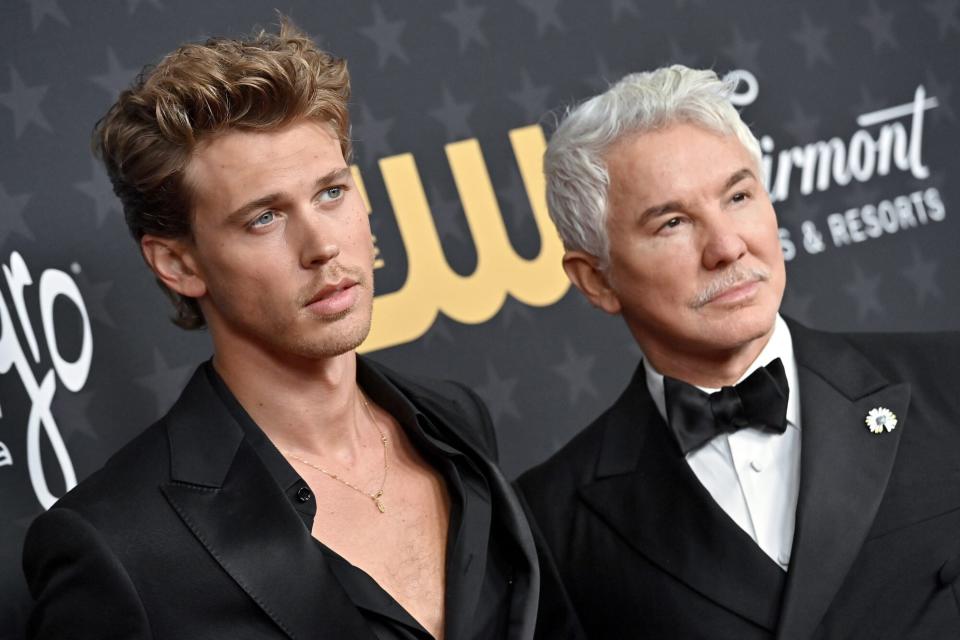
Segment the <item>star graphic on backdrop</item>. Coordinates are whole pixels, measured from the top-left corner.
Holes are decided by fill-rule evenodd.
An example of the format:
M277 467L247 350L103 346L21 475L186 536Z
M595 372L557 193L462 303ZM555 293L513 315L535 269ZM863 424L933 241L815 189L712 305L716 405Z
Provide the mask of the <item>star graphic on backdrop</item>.
M74 187L94 200L94 205L97 221L97 226L100 227L111 211L115 212L119 215L123 215L120 202L113 192L112 185L106 171L99 162L91 161L91 179L74 183Z
M790 35L791 39L801 45L805 51L806 65L810 69L818 60L828 65L832 64L832 58L827 48L826 39L830 31L824 27L820 27L813 23L807 13L803 12L801 18L801 27Z
M518 171L509 171L509 181L506 187L502 189L497 189L498 200L502 203L506 203L510 218L512 227L518 229L533 222L532 211L524 183Z
M386 20L379 4L373 4L373 21L371 25L358 28L364 36L373 41L377 48L378 54L378 65L382 69L390 58L396 57L405 64L409 62L406 52L400 42L400 37L405 27L405 21L401 20L391 21Z
M571 406L576 405L583 394L597 399L598 394L591 377L591 371L594 365L596 357L592 355L581 355L575 351L570 343L565 340L564 347L564 360L558 364L551 367L554 372L564 379L567 384L569 393L569 401Z
M672 37L668 39L669 45L669 59L665 61L671 64L682 64L695 69L698 65L698 57L695 53L681 49L678 40Z
M429 204L434 223L441 238L453 238L461 242L466 240L465 223L459 201L446 198L436 184L431 184L430 190Z
M454 27L458 34L460 52L464 53L471 42L475 42L482 47L487 47L487 41L480 26L480 22L487 9L479 6L468 6L464 0L456 0L456 8L441 14L442 19Z
M616 21L622 17L623 13L633 17L640 17L640 12L636 4L633 0L611 0L611 8L612 20Z
M810 311L814 297L814 295L809 293L804 294L799 292L795 287L786 286L783 302L781 309L784 314L804 324L812 324L812 320L810 316Z
M495 424L500 424L504 415L517 419L521 416L513 399L513 395L518 381L514 378L504 378L497 372L492 363L488 360L486 364L486 381L481 385L475 387L476 392L480 395L490 410L491 416Z
M45 17L50 16L65 26L70 26L68 19L59 5L57 0L28 0L30 5L32 26L34 33Z
M194 369L194 365L187 365L176 367L169 366L159 347L153 347L153 373L137 377L135 382L153 394L156 402L157 416L161 415L170 408L181 392Z
M500 311L498 316L501 326L505 329L511 327L518 318L531 325L535 322L529 306L508 295Z
M0 104L10 109L13 115L14 132L15 138L19 139L28 124L33 123L40 127L48 132L52 132L52 127L40 109L40 105L48 88L47 85L26 86L20 75L14 67L10 64L10 89L6 92L0 92Z
M960 19L957 14L960 4L960 0L933 0L924 4L924 8L934 17L939 29L939 39L944 40L952 30L960 33Z
M452 334L449 329L449 320L440 312L437 316L431 328L425 333L421 339L425 348L430 349L433 345L435 340L440 340L443 342L450 344L454 343L454 339Z
M820 118L805 112L797 101L792 104L792 118L783 124L784 129L794 137L794 141L798 143L814 142L817 138L817 133L820 123Z
M89 316L112 328L117 328L113 318L105 306L105 299L114 284L112 281L105 281L94 283L87 277L85 273L81 272L74 276L83 295L84 303Z
M121 66L112 48L107 47L107 73L91 77L91 81L101 87L110 94L111 99L116 99L119 93L130 86L140 70L136 68L126 68Z
M586 84L597 92L604 92L614 83L620 79L624 74L618 70L611 69L608 65L606 59L598 53L595 57L596 63L596 70L584 79Z
M508 93L510 100L519 105L523 108L525 122L530 123L538 122L541 116L548 111L547 102L551 88L544 86L538 86L533 84L526 70L521 70L521 77L522 88L518 91Z
M548 28L552 27L559 32L564 32L565 28L557 12L557 7L560 0L518 0L520 5L532 12L536 19L537 36L542 38L545 34Z
M65 440L70 440L79 434L87 438L99 441L99 436L89 420L89 408L94 396L94 391L82 391L74 393L64 388L57 390L52 405L52 411L58 427Z
M919 307L924 308L929 296L939 299L943 298L942 292L936 281L938 266L936 261L925 258L916 244L911 244L911 251L913 260L912 264L902 267L901 272L912 284L917 297L917 303Z
M472 137L471 129L468 120L473 110L473 105L468 102L457 103L448 89L444 86L442 94L442 105L429 111L430 115L444 126L447 141L456 141Z
M956 115L951 104L950 100L952 92L952 83L940 82L938 78L933 74L932 70L928 68L926 74L926 79L925 88L928 97L936 97L938 102L938 107L931 111L933 121L938 124L944 118L951 122L956 122Z
M871 0L868 13L858 18L859 24L869 32L872 40L874 53L878 53L885 45L895 50L900 46L893 33L894 11L882 11L877 5L875 0Z
M381 119L375 118L366 103L361 102L355 114L359 116L355 120L352 130L353 137L362 151L361 156L366 163L371 163L392 154L392 148L388 140L388 135L393 126L394 118L388 117Z
M128 13L132 14L137 11L142 3L146 2L150 4L155 8L160 10L164 9L160 1L161 0L127 0Z
M860 85L860 101L856 104L852 106L851 110L855 118L861 115L867 114L885 108L886 104L878 98L874 96L866 85Z
M746 40L740 32L739 27L733 27L733 34L729 46L723 48L722 51L738 68L749 70L755 73L759 69L758 56L761 40Z
M31 198L30 194L13 195L8 193L4 185L0 182L0 248L4 245L9 235L13 232L17 232L29 239L34 241L34 236L26 224L23 214L27 204Z
M848 295L856 301L858 310L858 318L861 323L872 313L879 315L883 315L883 308L878 297L878 289L883 278L879 273L869 276L865 275L857 262L853 264L853 279L843 286Z
M855 180L841 192L840 200L847 208L858 208L868 204L876 205L881 198L881 189L874 183L861 183Z

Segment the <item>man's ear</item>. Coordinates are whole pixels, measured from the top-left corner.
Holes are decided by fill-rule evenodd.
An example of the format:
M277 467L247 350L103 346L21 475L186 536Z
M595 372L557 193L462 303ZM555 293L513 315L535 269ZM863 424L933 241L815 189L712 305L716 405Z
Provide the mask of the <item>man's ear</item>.
M171 290L187 297L199 298L206 294L206 286L191 252L193 247L187 239L161 237L147 234L142 237L140 244L144 258L158 279Z
M569 279L583 294L591 304L611 314L619 314L621 310L621 305L616 293L610 286L607 275L599 268L599 262L596 257L578 250L567 250L563 258L563 267Z

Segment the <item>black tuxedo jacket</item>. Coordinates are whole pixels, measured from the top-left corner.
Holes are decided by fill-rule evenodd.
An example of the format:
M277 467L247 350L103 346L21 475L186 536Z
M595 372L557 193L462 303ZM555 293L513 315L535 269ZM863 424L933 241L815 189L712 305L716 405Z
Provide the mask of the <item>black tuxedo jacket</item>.
M679 454L647 390L642 365L618 401L549 461L525 474L518 482L550 549L582 623L590 638L833 639L960 638L960 336L956 334L898 335L846 335L821 333L791 323L801 400L801 471L795 535L789 572L782 572L715 502ZM874 407L890 408L900 421L893 432L874 435L866 428L865 416Z
M168 414L113 457L104 468L79 485L32 525L25 543L24 568L36 605L27 630L30 638L126 638L215 639L290 638L373 639L373 635L319 553L309 532L202 372L198 370ZM375 367L427 416L436 436L471 456L489 483L496 516L522 552L513 573L509 638L532 638L538 606L540 575L531 532L514 493L494 464L496 444L486 411L474 396L455 384L425 386Z

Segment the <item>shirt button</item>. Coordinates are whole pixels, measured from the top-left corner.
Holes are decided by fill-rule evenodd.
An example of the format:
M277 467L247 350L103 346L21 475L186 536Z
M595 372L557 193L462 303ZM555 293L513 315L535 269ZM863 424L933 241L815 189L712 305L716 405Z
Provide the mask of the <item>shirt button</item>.
M758 473L763 471L764 465L762 461L757 459L755 459L750 462L750 466L754 471Z
M306 503L312 499L312 493L309 488L304 486L299 489L296 495L297 500L302 503Z

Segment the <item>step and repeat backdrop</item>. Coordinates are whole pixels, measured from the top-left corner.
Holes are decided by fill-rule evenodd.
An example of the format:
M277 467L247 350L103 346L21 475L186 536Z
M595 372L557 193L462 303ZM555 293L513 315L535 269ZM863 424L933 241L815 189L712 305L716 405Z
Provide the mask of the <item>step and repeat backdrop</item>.
M167 304L130 240L108 179L89 151L92 125L141 69L181 43L273 26L281 10L328 49L350 60L356 168L364 186L378 249L374 327L362 350L396 369L465 381L487 401L498 430L502 464L511 477L547 457L614 400L641 357L621 321L591 309L569 285L560 266L562 248L546 215L540 157L562 108L600 91L626 73L677 62L739 76L737 103L762 142L767 183L778 212L789 275L784 312L817 328L844 330L939 330L960 328L960 191L957 185L960 135L960 0L773 3L758 1L524 0L242 2L169 0L5 0L0 6L0 525L0 638L21 638L29 600L20 571L21 541L31 520L169 407L193 369L211 353L208 336L175 329Z

